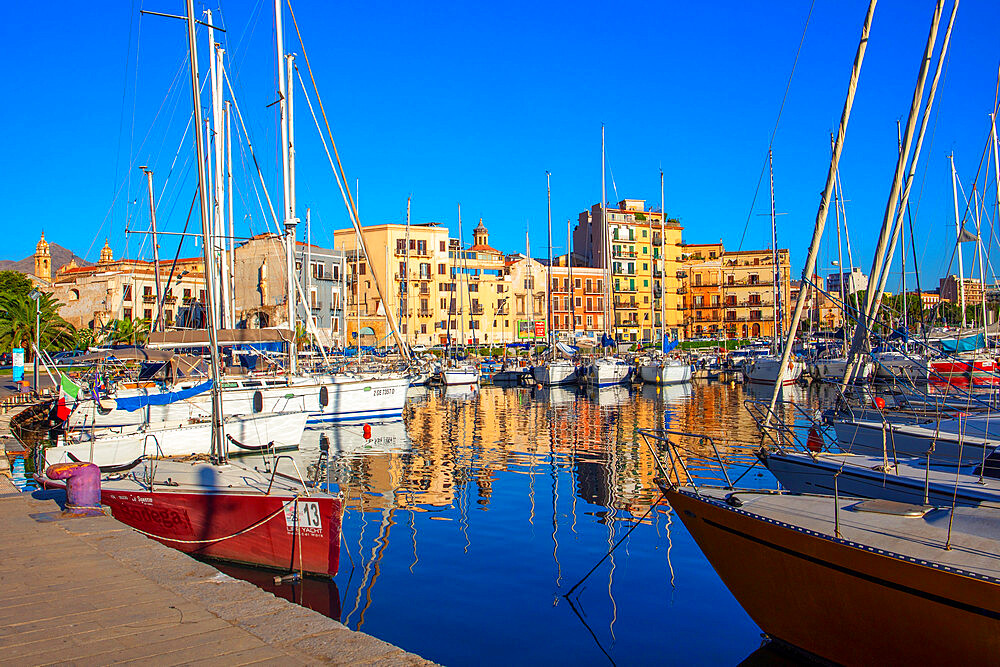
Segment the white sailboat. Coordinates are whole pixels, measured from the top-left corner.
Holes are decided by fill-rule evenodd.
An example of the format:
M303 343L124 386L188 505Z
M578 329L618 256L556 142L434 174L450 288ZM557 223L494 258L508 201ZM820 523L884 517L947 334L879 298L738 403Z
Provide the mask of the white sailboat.
M613 292L612 283L612 265L611 261L612 247L606 209L605 131L602 123L602 151L601 202L600 206L602 238L602 250L604 269L604 316L605 332L602 347L607 343L611 345L615 344L613 338L607 334L615 315L615 311L612 301ZM581 370L580 383L597 388L628 383L632 379L634 367L622 359L610 354L605 353L594 359Z
M641 361L637 366L640 378L645 383L663 385L690 382L692 375L691 364L679 359L668 358L667 353L676 345L676 341L668 345L665 331L666 311L663 285L665 276L661 270L660 323L661 321L660 338L661 346L660 355L655 355ZM660 235L662 244L665 237L665 206L663 172L660 170L661 200Z
M782 370L781 356L776 347L780 344L783 307L781 300L781 276L776 236L772 150L768 150L768 161L770 177L771 207L772 264L773 268L772 276L773 286L772 306L773 320L772 346L770 354L756 358L743 366L743 372L747 382L774 385ZM797 382L805 368L805 364L796 359L790 359L782 377L783 386Z
M476 385L480 382L481 370L479 365L469 360L459 361L453 358L445 360L439 373L440 384L447 386L466 385ZM454 253L452 271L457 275L459 258L465 258L464 244L462 237L461 207L459 204L458 215L459 241ZM464 325L462 320L464 313L464 300L461 289L459 292L459 299L457 305L453 295L451 300L452 306L456 311L459 324L459 340L464 345ZM451 286L456 287L459 281L453 280ZM450 322L449 318L448 336L451 336ZM451 348L456 349L456 345L453 340ZM469 279L466 274L465 282Z

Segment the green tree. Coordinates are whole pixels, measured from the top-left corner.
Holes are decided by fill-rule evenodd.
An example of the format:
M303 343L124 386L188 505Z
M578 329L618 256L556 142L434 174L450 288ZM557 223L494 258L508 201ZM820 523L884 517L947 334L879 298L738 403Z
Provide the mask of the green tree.
M32 285L29 279L23 274L19 272L7 270L8 271L0 271L0 296L7 294L18 296L27 296L32 289Z
M26 294L4 293L0 295L0 345L5 349L23 347L31 358L31 347L35 339L35 318L36 312L35 301ZM73 344L75 329L59 315L58 310L63 305L47 293L43 293L38 301L39 313L39 339L42 349L51 351L65 349Z

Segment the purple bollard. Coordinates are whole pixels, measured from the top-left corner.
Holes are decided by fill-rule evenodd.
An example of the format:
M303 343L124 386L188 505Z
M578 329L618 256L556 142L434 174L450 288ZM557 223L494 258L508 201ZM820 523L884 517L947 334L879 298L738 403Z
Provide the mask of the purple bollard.
M89 513L95 509L100 514L100 488L101 476L99 467L95 464L83 462L58 463L48 467L45 475L51 480L66 480L66 511L76 513Z

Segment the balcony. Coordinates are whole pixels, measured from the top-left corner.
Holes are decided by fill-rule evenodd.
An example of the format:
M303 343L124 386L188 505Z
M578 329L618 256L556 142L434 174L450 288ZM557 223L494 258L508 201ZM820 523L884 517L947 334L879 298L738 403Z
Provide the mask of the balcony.
M479 315L483 314L484 310L483 306L476 304L478 305L473 305L471 308L471 313L474 315Z
M660 234L656 232L654 232L652 239L652 245L656 246L660 246L662 243L662 238Z
M429 309L419 309L416 311L418 317L431 317L434 312Z
M156 296L152 294L144 294L143 297L143 302L149 304L156 303Z
M677 292L678 295L682 295L687 293L687 291L688 291L686 287L680 286L682 287L678 287Z
M734 287L768 287L773 285L773 279L762 280L758 279L757 281L745 280L726 281L723 286L727 288Z

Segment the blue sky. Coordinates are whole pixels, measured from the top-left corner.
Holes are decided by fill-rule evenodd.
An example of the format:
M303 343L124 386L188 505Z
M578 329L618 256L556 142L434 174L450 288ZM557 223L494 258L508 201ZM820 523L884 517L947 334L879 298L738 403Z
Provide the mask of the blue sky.
M659 204L659 168L665 171L667 212L683 221L686 242L724 241L727 247L764 247L769 241L766 182L750 210L772 130L810 8L810 2L742 3L333 3L298 0L293 4L349 179L357 182L363 224L402 221L410 194L414 221L441 221L457 232L457 204L461 201L466 238L482 216L496 248L523 251L525 228L531 229L533 255L544 252L546 207L545 170L551 171L555 251L565 251L565 222L600 199L600 123L607 127L608 199L633 197ZM8 104L3 106L8 159L0 165L0 214L13 234L0 256L16 260L32 253L38 233L93 260L107 236L117 255L149 256L149 244L123 230L149 228L141 163L156 172L160 229L181 230L194 189L190 138L180 141L190 110L184 22L138 14L140 9L183 14L179 0L136 0L108 3L99 11L68 3L50 5L43 19L24 2L10 6L1 37L8 67ZM984 0L963 0L912 200L923 285L934 285L951 257L953 222L948 155L954 149L960 178L969 189L985 146L1000 57L1000 4ZM800 272L829 161L829 133L836 128L867 2L816 1L774 142L779 245L791 249L794 276ZM934 3L882 1L878 7L841 167L855 261L867 271L896 159L896 119L905 119ZM214 11L215 23L223 25L231 77L272 197L277 198L276 87L272 2L212 2L195 4ZM299 209L313 208L313 241L322 245L349 223L302 95L295 97ZM266 230L248 168L236 165L238 234ZM286 14L286 50L301 52ZM827 268L836 248L829 232L821 260ZM161 241L162 254L173 256L178 236ZM204 33L200 33L202 74L207 73ZM199 253L189 241L181 254Z

